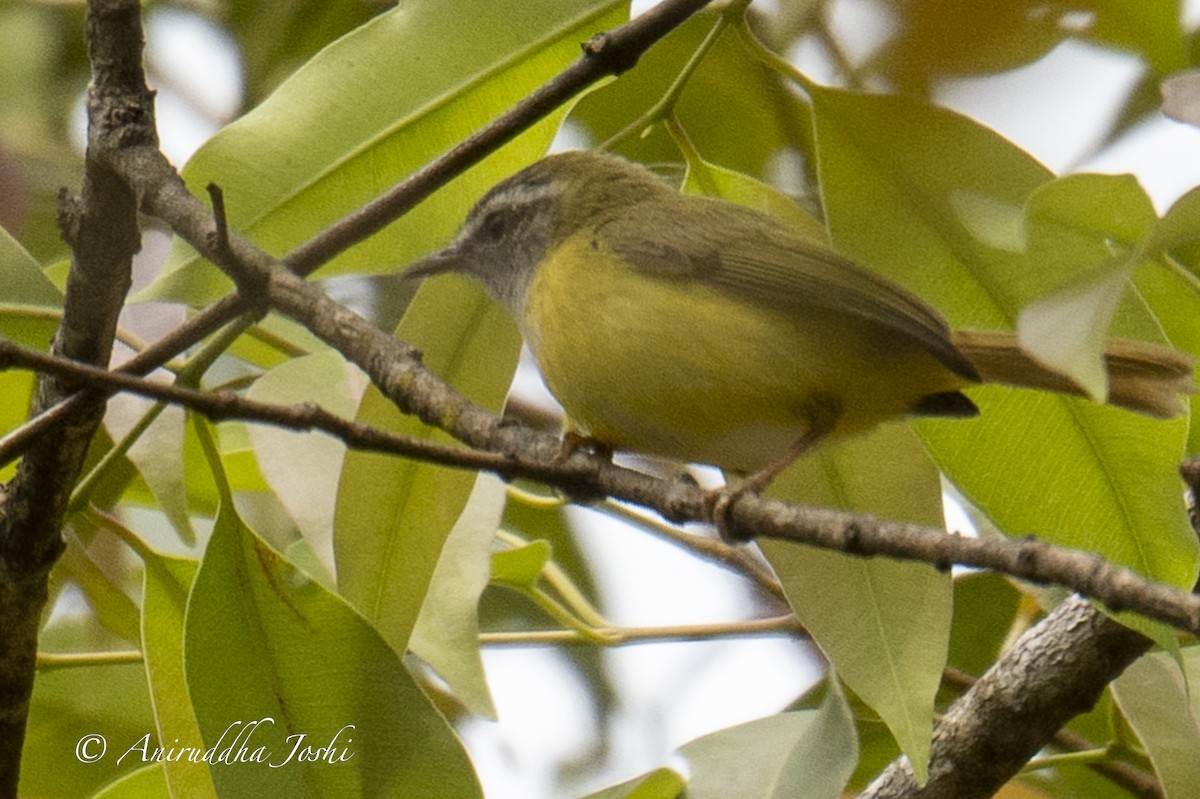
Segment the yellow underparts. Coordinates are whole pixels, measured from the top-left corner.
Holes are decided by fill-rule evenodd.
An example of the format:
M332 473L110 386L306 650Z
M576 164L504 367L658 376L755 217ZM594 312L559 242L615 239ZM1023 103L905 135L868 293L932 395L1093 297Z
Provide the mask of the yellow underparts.
M588 235L581 233L554 250L530 285L522 328L549 387L580 430L617 449L634 450L680 460L713 464L737 471L752 471L784 456L790 444L832 408L841 410L833 435L851 434L904 414L924 395L961 388L966 382L909 341L846 315L824 311L801 317L743 301L693 279L639 272L614 254L595 247Z

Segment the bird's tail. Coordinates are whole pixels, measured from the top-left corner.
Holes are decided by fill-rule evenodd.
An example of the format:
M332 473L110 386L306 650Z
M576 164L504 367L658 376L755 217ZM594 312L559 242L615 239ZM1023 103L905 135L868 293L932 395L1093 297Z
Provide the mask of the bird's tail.
M1112 339L1106 343L1105 355L1108 373L1109 391L1106 403L1159 418L1171 418L1184 410L1183 397L1198 391L1193 378L1194 362L1190 356L1163 345L1127 339ZM1085 392L1070 378L1041 364L1019 346L1015 334L1004 332L957 331L953 335L953 343L976 367L984 381L1052 391L1086 397Z

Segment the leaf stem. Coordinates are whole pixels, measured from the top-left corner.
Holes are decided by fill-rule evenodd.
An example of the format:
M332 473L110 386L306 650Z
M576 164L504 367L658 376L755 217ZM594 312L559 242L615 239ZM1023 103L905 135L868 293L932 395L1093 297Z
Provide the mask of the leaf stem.
M701 641L723 638L776 635L782 634L800 636L804 634L797 619L792 614L737 622L692 625L670 625L629 628L612 627L601 630L604 636L603 645L618 646L648 643ZM481 633L479 639L481 646L528 646L575 645L595 643L592 637L573 629Z

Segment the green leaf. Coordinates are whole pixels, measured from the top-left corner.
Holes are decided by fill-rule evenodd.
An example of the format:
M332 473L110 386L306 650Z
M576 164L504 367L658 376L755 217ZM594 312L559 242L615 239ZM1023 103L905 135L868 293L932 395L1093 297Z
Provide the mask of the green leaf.
M249 328L246 334L238 338L228 350L228 354L265 370L278 366L293 357L320 352L329 349L327 345L304 327L290 318L276 314L269 314Z
M581 799L677 799L685 794L686 781L676 772L667 768L660 768L647 774L587 795Z
M0 431L11 431L18 427L28 419L32 396L36 383L36 378L33 372L10 370L0 374ZM7 482L15 474L17 461L0 469L0 481Z
M468 710L478 716L495 719L496 711L489 692L480 653L478 610L479 599L489 582L490 564L490 548L504 508L506 488L497 478L481 474L463 511L446 539L410 641L411 650L434 668Z
M210 790L208 794L172 793L164 774L165 764L151 763L114 781L93 795L93 799L141 799L152 796L195 796L212 795Z
M1108 378L1104 355L1108 325L1116 311L1136 264L1118 260L1103 266L1087 278L1027 305L1021 310L1018 320L1018 335L1021 346L1044 364L1070 377L1095 401L1103 402L1108 393Z
M1085 251L1081 254L1066 253L1064 257L1073 257L1085 263L1093 262L1116 247L1133 248L1147 236L1158 222L1152 201L1136 177L1129 174L1072 174L1051 181L1033 190L1025 205L1031 237L1046 236L1065 251L1075 247ZM1052 271L1056 273L1063 269L1062 263L1057 263Z
M158 737L164 746L198 746L202 739L184 675L184 625L187 600L199 565L197 561L171 557L143 548L140 552L145 564L143 591L142 637L146 671L154 707ZM161 774L175 796L216 797L216 792L208 765L184 760L163 763Z
M1186 193L1176 201L1158 223L1148 239L1146 248L1152 255L1156 250L1170 251L1182 246L1196 243L1200 238L1200 186Z
M553 555L552 545L546 540L536 540L517 548L494 552L492 556L492 579L496 583L525 588L532 587L540 577L543 569Z
M867 559L779 542L759 542L779 577L794 611L846 684L883 718L921 776L927 768L935 697L945 663L953 608L950 577L927 565L877 558ZM900 425L886 425L863 437L852 439L807 456L783 474L771 492L796 502L873 513L884 517L941 526L939 476L910 429Z
M1188 353L1200 353L1200 325L1195 325L1195 320L1200 317L1200 291L1194 278L1183 270L1173 269L1143 269L1136 273L1133 280L1140 296L1153 311L1172 345ZM1200 424L1193 423L1190 427L1186 451L1191 452L1200 451ZM1200 419L1200 394L1193 394L1189 399L1192 420Z
M20 344L37 349L46 349L58 326L59 315L62 310L62 294L43 274L36 261L4 228L0 228L0 334ZM34 386L34 373L15 370L0 372L0 396L6 399L0 406L0 431L9 431L24 422L29 413L29 398Z
M5 230L0 226L0 334L16 342L39 349L45 349L54 335L63 301L62 294L43 275L36 260ZM26 421L35 380L34 372L18 370L5 370L0 377L0 431L10 431ZM0 479L8 480L15 467L11 465L0 474Z
M68 535L66 551L56 567L78 585L85 593L88 601L101 624L109 631L136 645L140 643L139 624L139 611L120 585L96 563L78 537Z
M941 310L955 326L999 326L1015 318L1017 303L991 282L989 273L1011 265L995 247L993 237L978 237L961 216L965 209L1021 209L1030 192L1053 177L1044 167L990 130L952 112L898 97L855 94L817 87L813 95L820 178L827 225L839 251L909 287Z
M246 527L224 502L190 597L185 624L187 679L205 747L218 746L217 757L240 731L247 757L264 761L213 769L219 795L340 796L481 796L472 768L458 741L409 674L396 652L351 607L294 568ZM335 762L288 760L297 745L325 746L331 744Z
M180 407L160 406L140 398L122 397L120 401L111 403L104 424L115 440L124 441L128 435L137 437L127 449L126 455L148 487L154 499L185 543L194 544L196 537L191 518L193 494L201 493L208 484L208 480L188 481L188 467L197 465L185 456L186 414ZM211 501L201 501L200 506L211 506Z
M925 94L936 79L952 76L1000 72L1018 67L1040 58L1063 40L1068 31L1060 24L1058 7L1048 7L1035 0L1017 0L1003 3L956 0L952 2L926 2L896 7L896 34L889 37L869 63L870 68L883 71L885 78L896 83L904 93Z
M424 601L444 544L477 480L473 473L389 456L352 452L345 457L335 516L335 554L340 592L373 623L397 650L403 652ZM448 277L423 283L396 333L423 351L425 366L483 406L498 409L508 388L519 349L519 337L510 318L464 278ZM364 395L357 421L404 435L427 436L446 442L450 437L430 429L415 418L403 415L373 388Z
M963 575L954 581L954 622L951 632L948 663L968 674L980 675L995 661L1008 638L1021 602L1021 596L1007 577L992 573L980 572Z
M46 670L38 674L31 701L21 765L21 797L53 797L88 796L112 780L142 765L138 750L117 763L119 757L155 729L143 667L136 663ZM40 632L39 648L46 652L84 652L128 649L128 645L85 621L72 619L50 624ZM75 748L85 736L103 736L103 743L94 738L84 745L87 754L104 756L94 762L84 762L75 756Z
M433 3L405 3L373 19L322 50L253 111L215 135L188 163L183 174L190 188L200 194L210 181L223 187L231 224L269 252L282 254L371 199L494 118L579 56L579 44L600 29L617 25L628 15L622 0L531 0L516 5L449 0ZM389 272L444 242L480 191L543 153L565 110L540 123L404 217L324 266L323 274ZM199 304L229 290L230 282L213 267L197 260L190 248L178 243L169 268L141 297L147 299L170 298Z
M689 762L691 774L687 789L687 799L727 799L731 797L759 797L766 799L801 797L808 799L837 799L850 776L857 758L857 742L853 723L844 698L839 691L830 690L818 709L783 713L719 731L686 744L679 751Z
M230 31L238 40L247 92L259 98L264 90L274 86L299 64L310 58L331 41L366 21L385 7L354 0L270 0L265 2L238 2L222 7L221 11Z
M1043 167L998 135L956 114L894 97L866 96L815 88L816 128L827 220L835 242L847 254L913 289L945 314L954 326L1010 327L1023 303L1078 273L1063 274L1049 264L1032 276L1026 254L998 248L964 224L954 198L970 195L997 207L1019 208L1051 176ZM1197 545L1179 498L1177 469L1187 421L1158 421L1056 395L999 388L972 389L983 416L973 421L925 420L917 428L941 468L960 491L1010 535L1033 531L1055 543L1089 549L1151 577L1178 586L1192 586L1196 577ZM1135 296L1118 308L1113 332L1154 330L1154 321Z
M345 448L341 442L325 433L315 432L301 433L263 424L248 425L249 437L262 475L322 564L330 572L333 568L333 524L337 491ZM331 349L290 360L262 375L247 393L249 399L284 406L311 402L340 417L352 419L366 382L362 374Z
M1142 657L1122 674L1112 685L1113 694L1124 716L1143 744L1167 799L1180 799L1200 795L1200 705L1200 699L1196 696L1194 687L1200 684L1200 648L1188 647L1180 651L1183 668L1167 653L1155 653Z
M746 174L760 176L793 175L798 152L807 151L811 132L808 107L786 87L780 77L757 58L738 31L731 27L716 41L696 70L672 110L697 150L706 154L720 154L721 166ZM573 127L583 128L591 142L604 142L627 127L660 100L713 27L717 14L702 10L644 54L636 67L581 99L569 120ZM660 124L647 131L635 130L613 148L633 160L649 164L678 161L678 148ZM714 98L720 98L721 114L714 113Z
M26 304L36 307L61 308L63 295L43 274L36 259L25 250L4 228L0 228L0 278L4 278L0 284L3 288L2 298L5 303Z

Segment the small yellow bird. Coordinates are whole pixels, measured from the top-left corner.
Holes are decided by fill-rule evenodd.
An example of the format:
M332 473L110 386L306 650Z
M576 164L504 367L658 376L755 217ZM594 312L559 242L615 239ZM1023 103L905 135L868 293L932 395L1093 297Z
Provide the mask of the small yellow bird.
M979 411L962 390L985 381L1081 395L1072 380L1037 363L1005 332L951 332L942 317L918 297L762 213L716 199L681 195L643 167L600 152L568 152L547 157L495 186L475 206L450 246L413 265L406 274L420 277L455 271L474 277L514 315L548 386L579 431L607 446L752 473L753 488L761 488L789 462L826 439L862 431L901 416L973 416ZM1108 343L1109 403L1159 418L1182 411L1181 395L1192 391L1192 359L1162 345L1115 339Z

